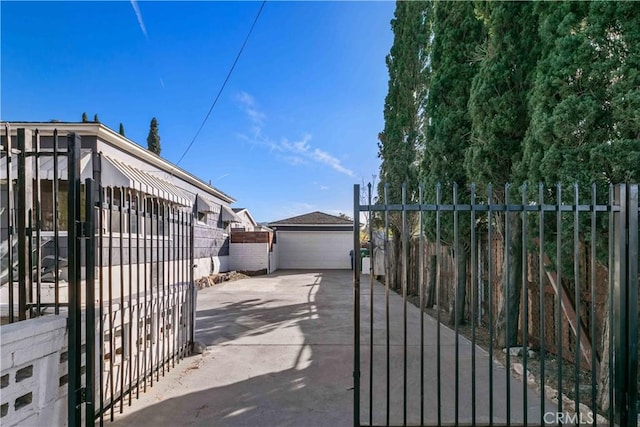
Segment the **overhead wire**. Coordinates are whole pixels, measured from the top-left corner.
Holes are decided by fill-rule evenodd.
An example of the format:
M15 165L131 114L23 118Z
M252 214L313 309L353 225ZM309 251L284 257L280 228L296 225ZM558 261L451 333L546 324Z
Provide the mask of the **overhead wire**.
M177 167L190 150L204 127L210 116L222 93L233 72L256 25L266 3L266 0L264 0L261 5L238 53L217 94L210 108L195 135L179 159L176 163Z

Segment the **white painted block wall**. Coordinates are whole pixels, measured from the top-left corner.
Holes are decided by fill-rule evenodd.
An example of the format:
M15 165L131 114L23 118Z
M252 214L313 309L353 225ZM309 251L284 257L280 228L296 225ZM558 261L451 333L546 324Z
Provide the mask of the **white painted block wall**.
M66 363L61 363L61 355L66 349L66 316L47 316L6 325L0 327L0 335L2 343L1 358L2 391L0 401L2 408L1 425L6 426L22 425L27 426L62 425L66 424L66 385L60 385L60 378L64 371Z
M229 270L254 271L269 269L269 250L268 243L230 243L229 266Z
M269 254L270 264L268 273L270 274L271 273L277 270L279 265L277 244L273 244L272 250Z

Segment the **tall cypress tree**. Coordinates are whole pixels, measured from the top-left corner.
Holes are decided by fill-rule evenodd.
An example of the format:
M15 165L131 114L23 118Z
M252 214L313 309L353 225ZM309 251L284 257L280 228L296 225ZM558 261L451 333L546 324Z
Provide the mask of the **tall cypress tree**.
M84 123L88 122L88 117L86 112L83 112L82 115L82 122Z
M472 143L467 151L465 160L468 176L482 187L488 183L494 183L494 201L500 203L505 201L504 185L510 182L516 185L523 181L516 173L521 160L523 141L530 119L527 103L534 68L538 58L537 45L537 20L533 10L534 4L527 2L476 2L476 12L485 24L489 35L483 48L478 72L472 83L469 106L472 122ZM521 257L521 237L517 225L520 217L515 214L504 216L496 215L496 229L499 233L509 221L509 239L505 243L509 252L510 265L503 264L503 271L510 274L503 274L499 294L497 328L498 344L504 346L516 345L518 337L517 330L519 314L520 287L522 274ZM510 327L507 335L505 329L508 319Z
M100 123L97 112L94 116L93 122L96 123Z
M589 185L594 181L604 189L608 184L640 179L639 136L640 121L637 111L640 106L639 37L637 5L613 2L566 2L547 9L540 31L543 53L539 63L531 103L533 115L525 146L524 165L530 182L544 181L548 184L562 183L567 184L577 183L584 188L586 198L590 194Z
M542 54L537 66L536 77L531 99L532 121L525 142L523 169L531 183L542 181L549 185L560 183L567 185L579 183L581 200L591 200L590 185L593 181L600 187L599 202L607 202L607 185L640 179L640 78L640 28L637 4L622 2L563 2L552 6L541 4L540 35ZM608 367L611 360L606 343L609 336L608 312L602 315L600 382L598 396L600 409L606 411L610 404L608 397L609 382ZM605 217L596 232L604 234L597 241L596 254L598 261L607 266L607 236L609 232ZM572 242L573 223L569 222L562 229L568 235L565 241ZM565 260L571 259L573 249L570 242L563 250ZM564 265L565 279L572 279L572 268ZM555 199L557 194L551 188L548 198ZM547 252L554 262L555 250ZM573 196L572 191L564 191L569 198Z
M426 96L428 77L427 67L429 54L431 2L421 1L410 2L397 0L394 17L391 22L394 38L394 42L386 59L389 75L388 92L385 100L384 113L385 127L379 135L379 155L381 159L379 193L382 200L384 184L389 186L389 203L397 203L401 201L401 190L403 182L407 184L407 201L415 200L417 196L417 183L418 167L424 140L424 125L426 118L422 113ZM392 220L393 242L393 251L397 256L393 259L399 259L400 247L400 225ZM398 277L391 279L391 286L396 287Z
M379 156L382 160L380 178L380 185L388 184L390 202L400 202L401 184L407 183L409 197L413 199L417 190L417 165L415 160L420 154L423 144L423 126L425 118L421 113L426 97L428 79L427 60L429 54L430 16L431 3L423 1L407 2L397 0L394 18L390 23L394 34L394 42L386 59L389 75L388 92L385 99L384 114L385 124L384 129L379 135Z
M160 142L160 137L158 131L158 124L157 120L154 116L150 123L149 133L147 138L148 150L160 156L161 149Z
M123 136L125 136L125 130L122 122L121 124L120 122L119 127L119 134Z
M478 64L473 59L485 37L483 25L475 16L473 3L465 1L459 2L438 2L434 4L433 25L433 38L431 50L429 94L425 114L429 119L424 157L421 167L421 177L425 185L425 200L436 200L436 183L442 184L442 203L452 203L452 188L454 183L459 184L459 202L468 201L467 176L464 164L464 155L470 143L471 131L471 120L467 106L469 101L471 83L478 70ZM456 313L453 306L454 298L450 298L450 323L455 323L456 317L459 323L463 322L464 305L466 284L466 263L469 246L466 241L458 254L454 252L458 272L458 281L455 285L458 303ZM453 217L445 214L441 219L441 236L446 244L453 249L454 236ZM434 240L436 225L434 216L425 216L425 229L429 238ZM469 231L469 216L461 216L460 230Z

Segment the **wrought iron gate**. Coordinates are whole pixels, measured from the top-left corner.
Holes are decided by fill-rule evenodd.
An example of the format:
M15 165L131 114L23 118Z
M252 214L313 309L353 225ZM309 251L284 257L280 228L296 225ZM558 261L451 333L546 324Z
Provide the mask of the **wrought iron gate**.
M2 284L7 286L7 312L2 321L12 323L46 315L67 315L67 349L61 354L61 362L67 364L67 372L59 378L61 388L67 386L68 426L103 424L104 419L113 420L115 411L123 412L124 408L191 352L194 331L195 297L193 270L193 213L166 200L127 188L102 187L99 182L102 155L82 147L80 136L73 133L59 139L57 131L45 136L27 129L18 129L14 132L5 124L0 160L0 179L2 183L2 244L7 243L7 251L2 253ZM89 177L84 177L80 166L88 163Z
M474 185L465 190L453 185L447 193L438 185L431 193L433 201L424 197L425 189L421 184L409 203L406 186L402 186L401 200L388 200L389 186L384 186L384 200L374 201L370 183L366 190L354 185L354 252L368 248L368 288L361 288L362 257L354 256L354 425L513 425L636 425L638 421L638 326L639 204L638 185L621 184L599 191L595 184L588 189L540 186L535 189L485 186L480 193ZM520 196L516 202L509 199L516 193Z

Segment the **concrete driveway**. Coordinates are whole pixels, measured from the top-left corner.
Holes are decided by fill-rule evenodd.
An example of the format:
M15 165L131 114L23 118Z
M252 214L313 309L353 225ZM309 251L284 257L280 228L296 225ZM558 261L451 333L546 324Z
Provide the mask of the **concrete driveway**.
M196 340L208 346L207 353L187 358L116 418L116 426L344 426L353 426L353 303L352 276L350 271L329 270L325 271L279 271L271 275L224 283L198 293ZM384 288L376 283L374 300L374 424L384 424L386 411L385 388ZM402 424L402 298L392 293L390 301L392 316L392 396L391 424ZM409 305L409 377L408 422L419 423L419 310ZM453 422L453 332L443 327L443 422ZM362 317L362 423L368 423L369 343L368 321L369 303L367 276L363 276ZM435 377L435 321L427 317L427 365L425 406L429 422L437 421ZM470 343L463 339L460 347L462 387L460 398L461 420L469 420L471 396L468 384ZM494 385L496 420L504 420L506 370L496 365ZM484 352L478 357L479 407L481 419L486 417L487 376L488 356ZM513 380L512 395L522 402L522 383ZM539 397L531 390L529 409L535 412ZM514 419L521 418L522 404L512 408Z
M177 426L182 425L217 426L352 426L352 351L353 329L351 271L279 271L271 275L224 283L198 292L196 340L208 346L206 354L189 358L181 363L116 419L115 426Z

